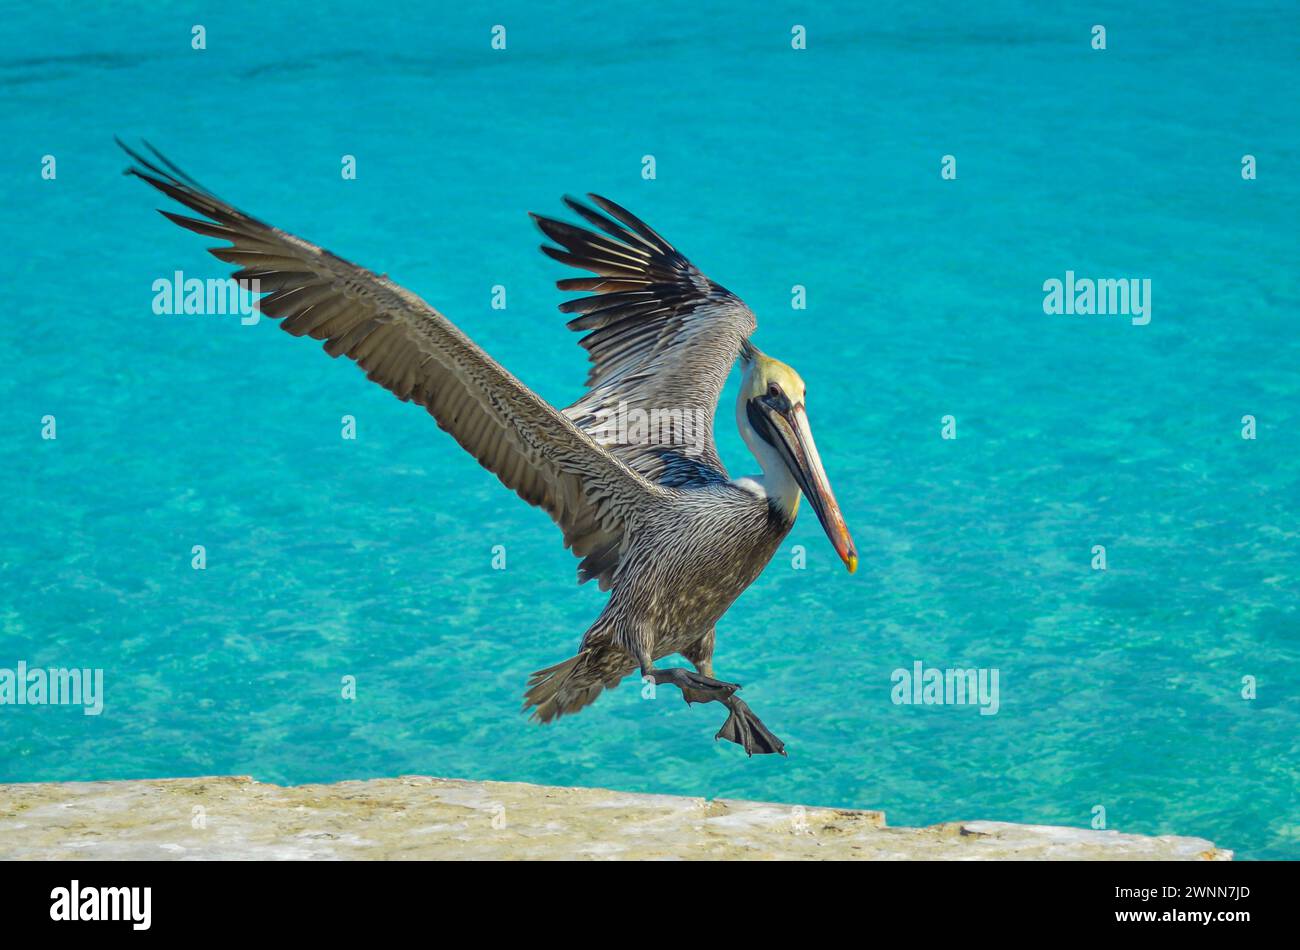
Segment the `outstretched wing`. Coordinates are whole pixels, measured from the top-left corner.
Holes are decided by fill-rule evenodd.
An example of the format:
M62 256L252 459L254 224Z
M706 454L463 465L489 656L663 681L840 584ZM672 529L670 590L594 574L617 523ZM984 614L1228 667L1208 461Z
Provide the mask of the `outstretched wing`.
M260 300L259 308L292 334L321 340L331 357L345 355L359 364L369 378L401 398L424 406L441 428L529 504L543 508L562 529L566 546L581 558L579 581L597 577L602 590L609 587L637 517L664 493L592 440L561 413L528 389L423 300L385 278L352 264L319 247L248 216L209 193L151 147L153 161L119 143L136 163L126 170L205 218L199 219L161 211L170 221L200 234L228 241L231 245L209 249L216 258L240 266L236 279L258 282L270 294Z
M647 478L667 484L693 481L727 477L713 439L713 419L720 393L743 342L756 328L755 316L740 299L706 277L677 250L638 218L608 199L588 195L599 211L566 196L567 206L602 233L533 214L542 232L561 247L541 246L553 259L599 276L558 280L559 289L592 294L560 305L561 312L580 314L568 323L570 329L589 332L579 341L590 355L589 393L564 411L578 425ZM634 429L634 422L644 422L644 429Z

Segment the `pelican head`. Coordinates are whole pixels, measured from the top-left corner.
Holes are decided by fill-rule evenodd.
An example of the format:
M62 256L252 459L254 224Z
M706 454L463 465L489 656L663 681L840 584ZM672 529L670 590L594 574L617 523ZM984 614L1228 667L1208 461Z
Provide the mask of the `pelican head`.
M806 387L799 375L789 366L767 356L746 341L742 348L742 366L744 373L737 408L737 421L743 438L763 467L763 486L770 499L779 505L793 518L797 510L800 490L808 498L830 541L850 572L857 568L856 550L820 460L805 412Z

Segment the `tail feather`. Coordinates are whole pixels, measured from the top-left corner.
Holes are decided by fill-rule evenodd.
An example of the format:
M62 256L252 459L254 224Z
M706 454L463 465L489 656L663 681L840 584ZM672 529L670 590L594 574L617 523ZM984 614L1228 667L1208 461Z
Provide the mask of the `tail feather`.
M533 673L529 679L523 711L532 710L532 718L545 724L563 715L574 713L594 702L605 689L616 686L622 675L599 669L592 651L586 650L560 663Z

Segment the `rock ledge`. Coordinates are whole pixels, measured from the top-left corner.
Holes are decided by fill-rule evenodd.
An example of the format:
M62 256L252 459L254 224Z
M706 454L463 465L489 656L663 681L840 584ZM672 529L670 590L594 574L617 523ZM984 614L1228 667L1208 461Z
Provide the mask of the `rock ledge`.
M1154 837L1084 829L984 821L954 822L922 828L888 828L882 812L629 793L607 790L410 777L287 787L258 783L247 776L104 782L0 785L0 859L577 859L945 859L1230 860L1233 854L1204 839L1174 836Z

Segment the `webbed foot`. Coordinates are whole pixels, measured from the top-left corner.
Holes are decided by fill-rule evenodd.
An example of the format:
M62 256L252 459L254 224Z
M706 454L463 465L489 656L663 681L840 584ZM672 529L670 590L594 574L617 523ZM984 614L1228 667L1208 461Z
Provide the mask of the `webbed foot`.
M714 740L722 738L741 745L750 757L754 754L786 754L784 743L770 731L743 701L731 695L725 702L729 709L728 718L716 735Z

